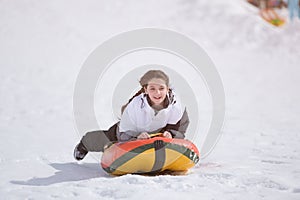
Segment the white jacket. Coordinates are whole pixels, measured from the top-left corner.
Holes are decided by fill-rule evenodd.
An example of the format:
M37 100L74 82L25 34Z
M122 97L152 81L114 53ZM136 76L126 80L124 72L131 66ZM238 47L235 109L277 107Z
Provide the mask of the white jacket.
M147 96L143 93L137 96L128 104L123 113L120 120L119 129L117 133L118 140L121 141L128 140L132 138L136 138L140 133L144 132L153 133L158 131L163 128L168 124L176 124L181 118L183 114L183 110L179 101L175 97L174 91L173 93L174 97L167 107L161 110L156 114L153 108L148 104Z

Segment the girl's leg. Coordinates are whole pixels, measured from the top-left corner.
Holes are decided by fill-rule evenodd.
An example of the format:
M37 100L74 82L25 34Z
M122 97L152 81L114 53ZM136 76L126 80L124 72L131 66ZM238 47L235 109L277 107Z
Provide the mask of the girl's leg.
M77 144L74 150L74 158L77 160L82 160L86 155L89 151L96 152L103 152L104 150L105 145L110 142L114 142L117 141L116 132L119 123L115 123L109 130L105 131L102 130L89 132L84 135L81 140L79 144Z
M106 144L110 141L109 140L106 136L104 132L105 131L100 130L99 131L95 131L89 132L87 133L83 136L81 141L84 146L85 147L87 151L96 152L102 152L105 145Z
M116 134L117 124L114 124L109 130L105 131L102 130L89 132L84 135L81 141L87 150L87 151L98 152L103 152L104 148L105 145L110 142L114 142L117 141Z

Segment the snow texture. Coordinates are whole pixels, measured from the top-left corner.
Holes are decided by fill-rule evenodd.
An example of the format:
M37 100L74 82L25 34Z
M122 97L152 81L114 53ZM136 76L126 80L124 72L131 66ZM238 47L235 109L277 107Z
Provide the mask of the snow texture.
M258 15L256 8L241 0L224 1L220 0L207 1L185 0L146 1L132 0L125 1L119 0L104 1L92 0L83 1L59 0L46 1L30 0L22 1L0 0L0 127L1 141L0 172L0 199L135 199L249 199L295 200L300 199L300 105L299 87L300 83L300 22L297 18L292 22L288 21L283 27L277 28L264 22ZM221 139L212 153L185 176L152 176L127 175L119 177L111 177L104 172L95 157L90 155L82 162L75 162L72 156L73 149L80 137L76 131L72 107L73 90L81 66L90 53L100 44L118 33L144 27L165 28L181 32L200 44L213 60L222 78L226 95L226 118ZM281 11L282 16L287 16L287 11Z

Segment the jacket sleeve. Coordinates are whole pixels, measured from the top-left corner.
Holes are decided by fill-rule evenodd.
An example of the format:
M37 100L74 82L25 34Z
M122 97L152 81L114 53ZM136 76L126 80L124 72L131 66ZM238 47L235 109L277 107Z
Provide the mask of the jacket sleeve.
M186 109L185 109L181 118L176 124L167 124L163 129L163 131L169 131L171 133L173 138L177 138L181 139L185 138L185 133L188 127L189 123L189 118Z
M129 104L125 109L121 117L119 128L117 135L119 141L126 141L134 139L136 139L136 138L139 134L138 130L136 130L135 119L135 114L131 104Z
M133 134L129 132L120 132L120 134L118 140L119 141L123 142L126 141L134 140L138 137L136 136L132 136Z

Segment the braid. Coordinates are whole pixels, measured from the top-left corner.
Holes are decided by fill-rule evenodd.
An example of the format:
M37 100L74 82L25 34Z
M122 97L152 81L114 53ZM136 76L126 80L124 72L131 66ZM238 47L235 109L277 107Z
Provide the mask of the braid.
M144 87L143 87L137 92L136 93L136 94L131 97L126 104L121 107L121 114L122 114L129 103L137 96L143 93L144 93Z

